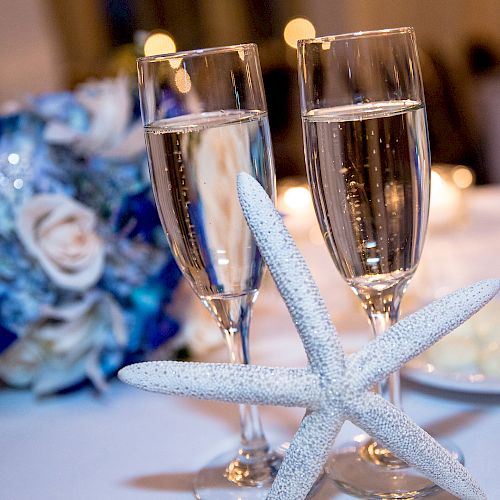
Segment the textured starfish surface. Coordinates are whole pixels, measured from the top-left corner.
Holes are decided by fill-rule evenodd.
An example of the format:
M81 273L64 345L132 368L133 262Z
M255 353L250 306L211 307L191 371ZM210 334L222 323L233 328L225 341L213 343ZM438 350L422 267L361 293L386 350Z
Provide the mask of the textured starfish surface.
M371 390L375 385L458 326L488 302L500 289L500 280L485 280L446 296L405 318L372 341L357 353L346 357L320 294L304 261L267 194L254 179L244 173L238 176L238 190L242 209L302 340L308 359L308 367L300 369L226 364L163 361L140 363L123 368L119 373L120 380L137 387L155 392L240 403L306 407L306 413L285 457L268 497L274 500L282 499L295 500L304 499L322 470L337 434L346 418L356 424L401 459L418 468L430 479L446 490L462 499L478 500L487 498L467 470L428 434L403 413Z

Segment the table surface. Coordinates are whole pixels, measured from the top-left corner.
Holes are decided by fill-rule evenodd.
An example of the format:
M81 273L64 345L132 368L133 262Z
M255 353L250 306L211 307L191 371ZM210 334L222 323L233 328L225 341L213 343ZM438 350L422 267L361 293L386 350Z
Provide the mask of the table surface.
M106 394L98 397L89 389L63 396L37 400L27 391L0 389L0 500L109 500L192 499L191 486L195 471L216 454L238 445L238 415L234 405L215 402L203 402L142 392L113 380ZM499 460L500 438L500 395L483 395L444 391L407 383L403 384L405 411L436 437L450 439L457 443L465 454L467 466L483 487L490 499L498 498L500 489ZM500 232L500 191L496 187L473 190L468 199L468 219L452 238L444 233L429 236L420 272L412 286L416 290L408 298L408 311L424 300L420 290L434 275L432 264L436 255L449 255L451 241L456 249L458 240L468 241L452 253L456 264L448 278L457 286L478 279L500 275L500 265L497 258ZM251 341L253 362L270 365L305 366L305 356L297 334L275 288L267 278L255 309ZM299 234L295 235L317 281L347 351L355 349L368 340L369 336L363 313L336 273L323 247ZM291 439L299 424L304 410L292 408L263 407L261 413L266 432L271 441L277 443ZM318 498L342 500L350 498L336 491L332 484L326 482ZM346 422L336 443L341 443L359 432L351 423ZM222 361L225 353L222 347L211 352L209 359ZM450 495L444 493L434 498L451 499Z

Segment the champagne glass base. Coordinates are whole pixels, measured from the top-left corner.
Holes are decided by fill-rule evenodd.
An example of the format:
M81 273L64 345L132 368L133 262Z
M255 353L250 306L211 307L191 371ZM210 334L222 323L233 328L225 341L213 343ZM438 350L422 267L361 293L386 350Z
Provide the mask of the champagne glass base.
M284 449L279 448L275 451L270 451L260 465L246 468L243 464L239 464L234 450L219 455L200 470L195 480L194 487L195 498L202 500L250 500L265 499L271 487L283 459Z
M246 486L240 485L228 479L228 464L231 464L235 457L234 451L221 454L200 470L195 480L194 487L194 494L196 499L203 500L258 500L265 499L269 492L285 454L289 446L289 442L285 442L274 450L268 453L267 467L267 471L254 486ZM314 498L314 494L320 489L326 477L323 472L316 481L307 497L308 498Z
M442 489L424 476L419 470L400 461L394 457L393 465L388 465L381 462L377 463L369 457L366 448L373 441L366 435L362 440L357 440L346 443L334 451L327 464L325 472L328 478L334 482L339 489L353 496L372 500L381 499L410 499L421 498L435 495L443 491ZM449 442L440 442L453 456L463 464L464 460L462 453L456 446Z

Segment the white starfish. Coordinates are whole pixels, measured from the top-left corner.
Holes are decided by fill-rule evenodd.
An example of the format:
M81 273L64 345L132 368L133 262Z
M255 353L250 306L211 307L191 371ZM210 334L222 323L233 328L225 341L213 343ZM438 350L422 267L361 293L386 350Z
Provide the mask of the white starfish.
M307 354L309 365L304 369L274 368L252 365L214 364L165 361L141 363L123 368L118 374L122 381L149 391L237 403L307 407L306 413L286 455L267 498L271 500L300 500L305 498L325 464L330 449L344 421L348 419L363 429L402 460L418 468L436 484L462 499L479 500L487 497L465 468L429 435L404 414L380 396L371 392L371 388L459 325L488 302L500 289L500 280L485 280L446 296L400 321L355 354L346 356L316 285L304 261L267 194L254 179L244 173L238 176L238 190L244 214L295 324Z

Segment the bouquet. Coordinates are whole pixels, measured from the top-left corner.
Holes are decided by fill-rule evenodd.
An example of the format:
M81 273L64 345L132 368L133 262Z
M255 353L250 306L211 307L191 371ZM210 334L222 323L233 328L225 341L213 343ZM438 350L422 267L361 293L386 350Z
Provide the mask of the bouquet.
M3 110L0 116L0 378L9 385L30 388L39 396L73 389L89 381L98 389L104 389L107 379L126 363L149 356L159 348L171 357L183 352L184 345L180 331L180 316L175 294L181 277L163 234L150 191L144 143L137 96L132 93L130 81L125 77L85 83L74 91L37 96Z

